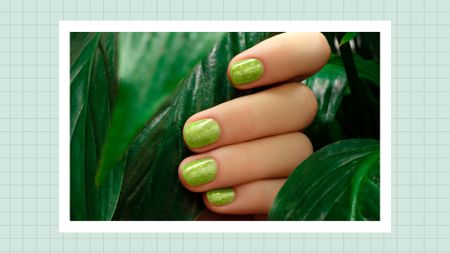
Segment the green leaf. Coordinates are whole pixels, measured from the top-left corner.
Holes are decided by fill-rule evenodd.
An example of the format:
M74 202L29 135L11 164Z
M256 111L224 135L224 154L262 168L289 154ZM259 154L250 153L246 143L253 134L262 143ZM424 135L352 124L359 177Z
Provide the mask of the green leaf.
M257 91L258 90L249 90L243 91L234 89L227 79L227 69L229 61L236 55L270 36L270 33L229 33L213 49L205 60L194 68L187 77L183 80L175 94L167 101L139 133L133 141L128 152L127 166L122 189L114 219L119 220L191 220L196 218L204 208L201 194L189 192L180 183L178 177L178 166L183 159L192 154L185 146L182 135L182 128L186 120L193 114L239 96Z
M360 32L358 36L358 40L356 40L356 46L354 51L359 55L365 59L375 60L375 61L379 62L380 58L380 33L378 32Z
M275 198L268 217L272 220L379 220L380 199L379 152L379 141L366 139L350 139L333 143L319 150L299 165L289 177Z
M351 90L351 95L347 101L345 101L343 105L345 113L344 117L347 119L341 123L348 125L345 128L354 130L354 136L365 138L374 138L379 139L379 125L380 119L379 111L380 113L379 104L379 88L375 89L371 89L366 80L362 79L358 70L354 55L349 45L346 44L341 47L341 55L346 73L348 83ZM349 120L350 117L354 120Z
M347 43L351 40L355 38L358 34L358 32L349 32L345 33L345 34L340 41L339 47L340 46L341 46L346 43Z
M70 165L70 192L71 196L70 215L72 220L108 220L112 217L118 198L124 173L124 161L118 163L113 171L105 180L105 184L97 188L94 183L95 175L101 149L107 129L110 123L111 110L117 88L116 67L116 38L114 33L71 33L71 46L70 69L71 77L70 90L71 94L70 101L70 113L71 117L70 126Z
M335 118L336 114L340 107L340 104L344 95L348 95L351 91L347 81L347 77L341 56L332 54L326 65L317 73L309 78L305 82L308 87L312 89L318 100L318 112L316 116L316 121L320 124L330 124ZM374 61L364 59L356 54L354 54L356 68L361 79L369 80L373 84L379 87L379 64Z
M379 63L373 60L368 60L363 58L357 54L353 54L354 59L355 63L359 76L361 79L365 79L369 81L373 84L378 87L380 83L380 68Z
M316 116L316 121L322 124L330 123L334 119L345 91L347 80L345 70L339 56L334 55L330 57L329 62L317 73L309 78L305 81L307 85L315 94L318 100L318 112Z
M100 185L112 169L123 156L135 136L177 86L180 82L192 69L198 63L209 53L213 45L224 35L221 33L119 33L119 73L120 81L119 92L116 105L112 116L111 125L107 132L107 136L102 151L95 184Z

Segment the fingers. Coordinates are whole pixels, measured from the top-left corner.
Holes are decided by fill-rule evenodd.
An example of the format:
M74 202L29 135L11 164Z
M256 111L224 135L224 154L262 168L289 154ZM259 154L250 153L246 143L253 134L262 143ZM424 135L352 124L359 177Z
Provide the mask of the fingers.
M327 62L329 58L331 50L325 37L320 33L283 33L266 40L243 52L233 58L228 67L228 73L229 79L236 88L242 89L246 89L280 82L290 80L296 77L300 77L304 78L313 74L322 68Z
M209 190L233 186L261 179L286 177L304 160L311 154L313 150L312 145L308 138L303 133L297 132L289 133L223 147L203 154L189 157L182 162L179 169L179 176L182 183L188 190L195 192L205 192Z
M232 100L196 114L188 119L183 129L183 136L186 144L193 151L201 154L186 158L180 165L179 176L183 185L192 192L204 192L204 201L207 207L214 212L225 214L264 214L268 212L277 193L294 168L312 153L312 146L309 140L304 134L297 132L307 127L313 120L317 111L317 101L314 93L303 84L291 82L262 92ZM271 38L236 56L229 64L228 76L233 85L240 89L244 89L267 85L309 76L320 70L327 63L330 53L330 47L321 33L285 33Z
M263 214L268 212L276 195L284 183L286 179L266 179L264 180L254 181L249 183L236 186L232 188L224 188L210 191L204 194L204 202L208 209L216 213L229 214Z
M235 143L245 142L244 141L296 131L303 129L311 123L317 111L317 101L313 92L303 84L295 83L290 83L254 94L232 100L196 114L187 120L183 130L184 139L188 147L195 152L204 152L219 147Z

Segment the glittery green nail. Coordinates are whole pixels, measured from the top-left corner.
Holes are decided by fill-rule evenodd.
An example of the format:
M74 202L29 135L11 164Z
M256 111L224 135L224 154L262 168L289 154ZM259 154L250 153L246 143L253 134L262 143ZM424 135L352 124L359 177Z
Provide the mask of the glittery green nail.
M230 76L232 80L233 84L240 85L252 82L257 80L260 79L263 74L264 68L262 62L257 59L245 59L247 60L242 60L235 63L231 66L230 72Z
M189 162L182 166L182 175L186 182L191 186L197 186L205 184L214 180L216 176L217 172L217 165L214 159L210 158L205 158L203 159L196 160Z
M209 191L206 194L209 203L219 206L224 205L231 203L234 199L235 197L235 193L233 189L231 188L223 188L221 189L217 189Z
M220 126L215 120L211 119L203 119L191 123L185 126L183 131L184 139L187 145L192 148L199 148L211 144L215 142L219 139L220 135Z

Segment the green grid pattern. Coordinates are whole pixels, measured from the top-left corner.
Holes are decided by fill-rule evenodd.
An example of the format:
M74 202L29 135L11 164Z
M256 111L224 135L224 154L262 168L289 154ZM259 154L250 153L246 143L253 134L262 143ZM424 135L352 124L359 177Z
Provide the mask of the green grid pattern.
M270 0L158 0L115 1L99 0L46 0L40 1L10 0L0 2L0 252L214 252L450 252L450 0L418 1L377 0L365 1L322 0L318 1ZM58 20L70 20L140 20L195 19L296 20L331 20L392 20L392 185L392 234L300 234L294 233L202 234L182 233L160 234L58 234Z

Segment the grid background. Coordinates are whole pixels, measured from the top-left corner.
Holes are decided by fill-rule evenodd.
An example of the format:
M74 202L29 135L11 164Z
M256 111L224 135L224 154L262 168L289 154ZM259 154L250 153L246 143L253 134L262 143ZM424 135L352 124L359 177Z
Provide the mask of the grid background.
M349 252L450 252L450 83L450 0L412 1L376 0L366 1L322 0L316 1L270 0L158 0L115 1L99 0L44 0L40 1L9 0L0 2L0 252L137 252L148 251L171 252ZM273 234L252 233L246 234L180 234L58 234L58 20L95 20L134 19L138 20L197 19L237 19L328 20L357 19L392 20L392 171L392 217L393 225L391 234L299 234L295 233Z

